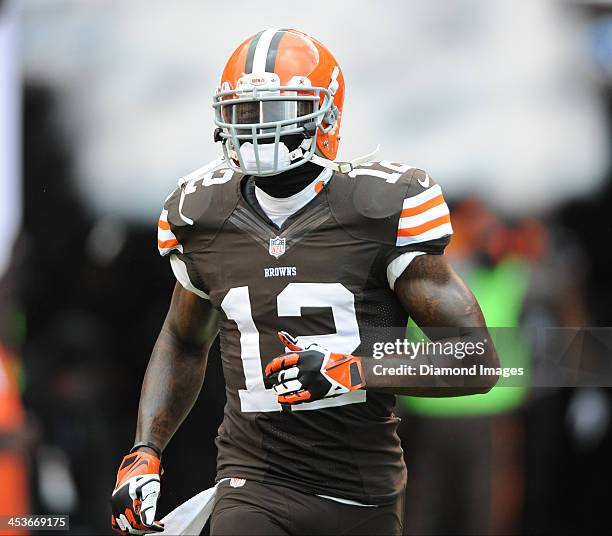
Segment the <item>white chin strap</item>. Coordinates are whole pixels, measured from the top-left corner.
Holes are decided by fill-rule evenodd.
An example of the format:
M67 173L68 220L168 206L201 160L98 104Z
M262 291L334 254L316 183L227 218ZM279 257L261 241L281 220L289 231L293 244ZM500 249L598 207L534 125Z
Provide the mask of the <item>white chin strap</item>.
M378 144L375 150L365 155L358 157L347 162L336 162L320 157L316 154L312 156L310 160L315 164L319 166L343 173L348 173L353 170L355 166L368 161L379 152L380 144Z
M326 159L315 154L312 155L309 160L310 161L319 166L343 173L348 173L353 170L355 166L368 161L380 151L380 144L378 144L375 150L365 155L358 157L347 162L337 162ZM308 150L313 140L312 137L304 140L300 146L295 150L287 154L288 161L293 161L303 156L303 152Z

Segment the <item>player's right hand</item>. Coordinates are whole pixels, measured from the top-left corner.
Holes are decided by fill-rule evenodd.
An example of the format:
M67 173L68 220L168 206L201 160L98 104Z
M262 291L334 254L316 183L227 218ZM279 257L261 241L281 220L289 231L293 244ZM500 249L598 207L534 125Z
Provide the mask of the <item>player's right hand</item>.
M163 525L155 519L157 501L160 494L160 477L161 461L156 455L141 451L136 451L124 457L119 469L115 488L111 496L112 528L121 534L142 534L163 531Z
M362 369L361 358L348 354L332 352L316 344L311 344L305 350L300 346L297 339L286 332L278 332L279 338L292 353L286 353L273 359L266 367L265 376L273 385L273 389L280 404L292 405L335 397L365 387L365 381Z

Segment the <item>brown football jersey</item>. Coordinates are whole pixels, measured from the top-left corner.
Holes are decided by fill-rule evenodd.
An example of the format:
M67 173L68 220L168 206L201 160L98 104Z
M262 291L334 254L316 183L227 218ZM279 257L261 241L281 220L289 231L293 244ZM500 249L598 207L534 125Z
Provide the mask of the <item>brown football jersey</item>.
M265 364L286 351L276 334L281 329L297 337L303 347L315 342L335 352L369 355L373 338L395 338L392 328L406 326L407 316L390 287L386 269L398 256L414 250L441 255L451 235L450 217L440 189L424 171L387 161L364 164L347 174L336 173L313 200L287 220L280 229L274 225L249 197L249 179L226 168L189 178L167 198L160 220L158 243L161 255L170 255L176 278L188 289L209 300L222 314L220 340L227 401L218 436L218 478L241 477L267 483L277 483L306 492L354 500L368 504L386 504L404 490L406 473L396 429L399 421L393 414L394 396L363 390L283 409L264 379Z

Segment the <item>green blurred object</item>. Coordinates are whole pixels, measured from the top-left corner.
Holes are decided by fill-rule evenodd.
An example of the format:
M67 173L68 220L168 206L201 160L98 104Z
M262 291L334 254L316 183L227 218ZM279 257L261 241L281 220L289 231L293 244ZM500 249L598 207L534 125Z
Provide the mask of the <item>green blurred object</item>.
M480 304L488 326L492 328L502 327L509 328L519 328L519 321L529 283L529 264L517 258L508 258L495 266L476 269L466 276L466 281ZM527 387L512 387L506 386L512 383L516 386L516 378L500 378L498 384L488 394L445 398L398 397L400 404L409 411L423 415L443 417L498 414L509 411L521 404L527 394ZM524 367L528 379L530 357L529 340L516 329L493 329L492 335L501 363L501 367ZM419 340L426 337L411 319L408 325L411 340L413 335Z

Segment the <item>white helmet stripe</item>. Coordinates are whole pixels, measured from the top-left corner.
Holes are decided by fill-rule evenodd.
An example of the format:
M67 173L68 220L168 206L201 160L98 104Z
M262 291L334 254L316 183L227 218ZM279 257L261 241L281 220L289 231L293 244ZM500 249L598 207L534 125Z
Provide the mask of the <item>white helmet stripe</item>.
M244 71L246 75L252 73L254 53L259 39L263 33L263 31L259 31L253 38L250 44L248 49L247 54L245 65L245 69Z
M266 61L270 44L274 36L279 29L275 28L276 29L270 29L263 31L258 40L254 55L252 73L260 73L265 72L266 65Z

